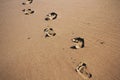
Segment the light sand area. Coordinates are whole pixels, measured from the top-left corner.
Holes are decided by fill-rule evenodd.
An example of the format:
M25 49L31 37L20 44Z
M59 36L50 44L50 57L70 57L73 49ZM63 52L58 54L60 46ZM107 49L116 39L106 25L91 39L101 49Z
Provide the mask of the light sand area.
M86 63L89 69L93 76L90 80L120 80L120 23L120 0L34 0L32 4L28 5L21 5L26 0L0 0L0 80L85 80L75 72L75 68L81 61ZM73 44L70 40L75 37L80 37L78 36L85 38L85 48L81 48L77 50L69 49ZM48 25L52 27L56 32L56 36L48 38L45 38L44 35L45 35L43 31ZM45 15L53 11L57 13L58 15L57 19L53 21L48 22L44 20ZM30 15L26 15L21 11L26 8L30 8L36 12ZM103 42L103 44L100 43Z

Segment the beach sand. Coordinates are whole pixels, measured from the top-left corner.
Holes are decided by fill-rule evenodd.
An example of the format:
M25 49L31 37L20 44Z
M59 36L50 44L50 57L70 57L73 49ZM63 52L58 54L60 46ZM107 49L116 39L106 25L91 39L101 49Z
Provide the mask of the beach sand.
M120 80L120 44L120 5L120 0L34 0L32 4L28 5L21 5L26 0L1 0L0 5L0 62L0 80L84 80L79 74L74 71L79 62L84 62L88 65L89 70L92 74L91 80ZM70 48L73 44L70 40L75 37L80 37L78 36L85 38L85 47L75 50ZM48 26L52 27L56 31L56 36L47 38L45 38L44 29ZM45 16L51 12L56 12L58 15L57 19L50 21L45 21ZM29 8L35 11L35 13L30 15L26 15L21 11L26 8Z

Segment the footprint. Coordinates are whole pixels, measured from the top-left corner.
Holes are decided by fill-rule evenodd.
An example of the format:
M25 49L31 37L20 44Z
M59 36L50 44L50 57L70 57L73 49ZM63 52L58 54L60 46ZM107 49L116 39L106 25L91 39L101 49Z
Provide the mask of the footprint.
M48 37L55 36L56 34L53 29L54 28L45 28L44 30L45 34L45 38Z
M79 75L80 75L85 79L87 79L92 78L92 74L88 71L87 66L85 63L81 62L80 63L75 69L76 73L77 71Z
M24 9L22 10L25 15L34 14L32 13L36 12L30 9Z
M75 45L70 47L70 48L75 49L77 49L81 47L82 48L84 48L84 38L78 37L75 38L74 39L73 37L72 42L74 42Z
M22 3L22 5L25 5L30 4L34 1L32 0L27 0L27 1Z
M56 19L58 15L56 14L58 13L52 12L48 14L47 14L45 18L46 21L52 20Z

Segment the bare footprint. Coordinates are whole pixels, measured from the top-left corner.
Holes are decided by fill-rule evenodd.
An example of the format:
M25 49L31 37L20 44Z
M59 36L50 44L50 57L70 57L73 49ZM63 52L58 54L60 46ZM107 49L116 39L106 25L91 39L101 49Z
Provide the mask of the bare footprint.
M34 1L32 0L27 0L27 1L22 3L22 5L25 5L30 4Z
M48 37L55 36L56 34L53 29L54 28L46 28L44 29L45 37L45 38Z
M24 9L22 10L25 15L29 15L34 13L36 11L34 11L30 9Z
M69 48L76 49L77 49L81 47L82 48L84 48L84 44L85 46L84 42L84 38L78 37L75 38L74 39L73 37L72 42L74 42L74 46L72 46Z
M45 18L46 21L53 20L57 18L57 13L53 12L52 12L48 14L47 14Z
M78 74L82 76L84 79L88 79L92 78L92 74L88 71L87 66L85 63L81 62L80 63L75 69L76 72L78 72Z

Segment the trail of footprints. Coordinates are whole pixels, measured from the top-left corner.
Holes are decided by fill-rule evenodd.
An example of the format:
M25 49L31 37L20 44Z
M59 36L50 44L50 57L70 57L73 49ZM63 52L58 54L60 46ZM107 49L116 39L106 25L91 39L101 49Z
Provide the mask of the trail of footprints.
M80 62L81 63L77 65L75 69L75 71L85 79L89 79L93 76L92 75L88 70L86 63ZM85 48L83 47L85 47L84 38L78 37L74 37L76 38L72 38L71 40L73 43L73 45L69 48L73 49ZM56 34L53 28L52 28L48 26L44 29L45 37L45 38L50 37L56 36ZM45 18L45 21L51 21L56 19L58 15L57 13L53 12L49 13L48 13ZM34 13L35 11L31 9L23 9L22 11L25 15L29 15ZM27 0L27 1L22 3L22 5L28 5L32 4L33 0ZM30 39L29 37L28 39Z

